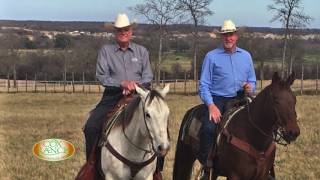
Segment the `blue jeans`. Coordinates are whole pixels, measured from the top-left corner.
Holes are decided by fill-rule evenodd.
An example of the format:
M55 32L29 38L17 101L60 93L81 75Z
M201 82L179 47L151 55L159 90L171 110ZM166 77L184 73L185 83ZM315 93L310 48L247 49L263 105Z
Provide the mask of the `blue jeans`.
M200 147L199 156L198 158L201 163L201 164L205 165L211 147L214 145L215 137L214 137L217 124L210 120L209 117L209 113L208 108L201 120L202 121L202 125L200 129ZM212 96L213 98L214 103L220 111L222 116L225 111L225 107L228 102L233 99L235 98L233 97L226 97L216 96Z

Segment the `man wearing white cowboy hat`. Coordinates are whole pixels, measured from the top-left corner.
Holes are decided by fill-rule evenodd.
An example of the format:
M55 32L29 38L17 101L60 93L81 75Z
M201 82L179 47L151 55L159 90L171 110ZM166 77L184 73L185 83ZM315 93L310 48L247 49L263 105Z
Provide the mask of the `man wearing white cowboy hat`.
M86 156L88 161L91 151L94 147L94 143L100 136L104 119L108 111L114 107L122 97L130 94L135 91L135 85L140 85L148 88L153 77L149 60L149 54L145 47L131 42L133 30L133 23L130 23L129 19L126 14L119 14L116 19L112 27L114 29L115 43L104 45L100 50L98 54L96 69L96 77L105 88L101 101L97 105L91 112L84 128L84 132L86 141Z
M213 145L213 138L217 123L219 123L221 117L225 110L225 107L228 101L235 99L240 92L247 94L255 92L256 82L256 78L252 59L250 53L245 50L240 48L236 45L238 38L237 29L234 23L230 20L226 20L218 33L221 35L222 46L219 47L207 53L203 63L200 81L199 91L199 95L202 100L208 107L208 114L202 121L202 126L200 130L200 150L199 159L202 164L205 165L210 149ZM207 178L206 172L203 179Z

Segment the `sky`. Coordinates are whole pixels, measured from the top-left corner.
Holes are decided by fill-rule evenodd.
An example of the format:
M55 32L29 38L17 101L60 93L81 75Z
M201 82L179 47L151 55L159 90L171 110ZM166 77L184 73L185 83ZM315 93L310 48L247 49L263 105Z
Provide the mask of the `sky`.
M113 21L118 13L127 13L130 19L137 19L139 23L145 23L143 19L129 11L128 8L144 2L144 0L0 0L0 20L31 20L66 21L97 21L108 22ZM237 26L271 27L281 27L280 22L269 22L273 15L267 9L267 5L272 4L272 0L215 0L210 4L210 8L215 14L206 18L206 25L221 26L224 20L229 19L233 20ZM314 19L307 28L320 28L320 0L302 0L304 12L314 18Z

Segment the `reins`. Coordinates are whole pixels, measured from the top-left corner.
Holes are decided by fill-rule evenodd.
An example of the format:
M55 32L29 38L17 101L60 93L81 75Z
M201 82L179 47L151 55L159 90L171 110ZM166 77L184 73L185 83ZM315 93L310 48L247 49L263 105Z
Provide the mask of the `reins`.
M279 133L279 128L283 127L282 126L280 119L279 114L276 108L273 108L276 118L275 124L273 128L273 135L269 135L256 125L253 121L251 116L249 103L247 100L246 102L248 117L249 117L248 119L251 125L263 135L273 140L274 141L278 144L283 145L285 146L290 144L283 140L284 138L284 137L280 131ZM274 102L270 93L269 91L270 100L271 100L273 105L274 107Z
M253 121L250 113L250 108L249 103L248 101L246 105L247 105L248 118L249 117L248 119L251 125L256 129L263 135L269 138L273 139L273 137L269 135L256 125Z
M128 142L136 148L140 150L145 152L144 156L145 158L146 154L154 152L152 156L147 160L142 162L137 162L131 161L126 158L116 151L108 141L107 142L105 145L106 148L119 160L123 163L127 165L130 169L131 175L131 179L133 179L140 170L151 163L156 159L156 155L154 147L152 141L153 140L151 136L151 134L146 122L145 105L147 100L150 95L150 91L145 99L145 101L141 101L142 103L143 116L145 125L152 145L152 150L148 150L144 149L132 142L125 132L125 123L123 122L127 122L127 118L128 118L126 110L127 110L125 107L124 112L124 119L122 122L122 131L124 135Z
M127 115L126 109L124 109L125 113L124 111L124 119L125 119L122 124L122 131L125 137L131 145L132 145L136 148L140 150L145 152L145 155L149 153L152 153L153 150L154 153L155 148L153 147L151 134L146 122L145 107L146 102L149 96L150 96L150 91L144 101L142 101L142 106L144 122L148 133L148 135L151 141L152 149L152 150L147 150L143 148L140 147L131 141L129 137L127 135L125 131L125 127L124 122L126 122L127 118L128 118Z

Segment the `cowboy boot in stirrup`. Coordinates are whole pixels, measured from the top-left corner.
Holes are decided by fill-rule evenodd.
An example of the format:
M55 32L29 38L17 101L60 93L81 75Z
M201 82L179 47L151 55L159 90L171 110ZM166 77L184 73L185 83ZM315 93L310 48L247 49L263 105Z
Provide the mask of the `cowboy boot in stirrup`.
M161 171L156 170L153 175L153 180L162 180L162 176Z
M210 180L211 179L210 176L211 178L210 173L210 168L209 168L205 166L204 165L201 169L200 175L199 176L199 180Z

